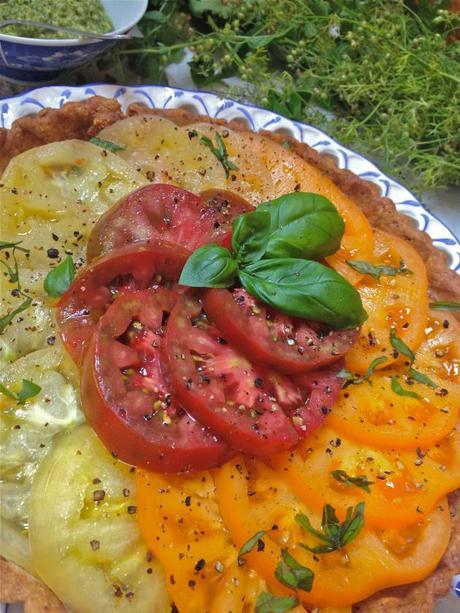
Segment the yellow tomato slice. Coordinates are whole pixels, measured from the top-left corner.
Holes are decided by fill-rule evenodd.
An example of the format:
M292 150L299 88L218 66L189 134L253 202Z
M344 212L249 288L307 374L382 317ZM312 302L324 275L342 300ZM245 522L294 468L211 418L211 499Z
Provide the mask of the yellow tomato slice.
M320 512L326 502L330 504L337 510L338 517L345 518L346 507L353 506L363 500L366 505L366 525L373 527L403 527L420 520L420 516L430 513L439 499L460 486L460 427L431 448L408 451L379 451L347 438L328 427L323 427L311 434L304 443L293 451L274 456L269 463L288 484L299 499ZM338 481L331 473L337 470L344 471L349 477L364 477L373 484L369 486L369 492L355 485Z
M454 427L457 422L460 408L460 399L455 386L447 382L440 382L433 376L433 381L439 387L433 388L410 379L400 371L393 369L389 371L380 371L372 376L371 383L365 382L358 385L351 385L342 391L328 419L328 424L340 434L344 434L354 440L383 449L413 449L432 445L444 438ZM419 398L398 395L392 388L392 383L395 379L405 392L418 394Z
M254 550L246 556L247 564L266 580L272 590L285 593L290 591L278 582L274 574L281 557L281 548L287 548L292 556L302 565L311 569L315 575L311 592L298 591L297 595L303 603L312 606L346 606L357 602L386 587L406 584L420 580L429 575L438 563L446 548L450 537L450 519L447 501L443 500L427 518L402 530L385 529L377 531L365 526L355 539L345 547L333 553L315 555L301 547L299 542L314 546L320 542L300 527L294 519L298 512L306 514L314 528L319 529L321 517L294 496L280 475L258 461L252 462L237 458L214 472L220 511L235 544L239 547L260 530L268 530L263 539L265 547Z
M262 202L276 198L284 194L296 191L312 192L324 195L334 204L345 222L345 232L340 250L326 261L355 285L363 276L345 264L347 259L369 260L372 256L374 245L372 228L360 208L327 177L319 170L304 160L294 152L264 136L256 133L234 131L221 126L215 126L208 124L194 124L194 129L214 140L216 132L221 134L231 160L235 162L239 170L232 170L228 179L228 188L238 192L256 206Z
M213 478L209 472L202 472L187 476L155 475L140 470L137 474L138 518L142 534L152 551L162 564L167 578L168 590L180 613L198 613L228 611L235 613L251 610L259 593L266 590L265 582L252 570L247 567L238 565L238 552L224 526L215 497Z
M401 260L410 272L410 274L382 275L378 281L367 274L357 286L369 318L362 326L358 341L346 356L346 367L353 372L364 373L375 358L385 356L388 360L381 366L385 367L396 361L390 341L390 330L393 328L398 336L413 350L417 349L423 338L428 312L428 300L427 296L428 284L424 262L412 246L398 237L379 231L375 231L375 252L371 262L375 265L382 265L400 268ZM361 260L360 256L355 255L350 259ZM397 359L403 361L404 356Z

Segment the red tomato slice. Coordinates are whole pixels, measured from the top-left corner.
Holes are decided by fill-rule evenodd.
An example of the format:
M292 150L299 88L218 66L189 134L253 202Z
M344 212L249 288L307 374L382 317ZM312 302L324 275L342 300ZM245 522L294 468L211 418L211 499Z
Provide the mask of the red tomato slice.
M179 245L192 251L205 243L216 242L229 232L234 217L253 208L245 200L228 192L217 191L205 192L202 198L176 186L164 184L151 184L137 190L122 200L103 215L93 229L88 242L87 251L88 261L101 254L109 253L115 248L137 242L152 242L163 240Z
M59 301L57 312L57 319L62 337L67 349L77 364L81 363L85 343L91 336L98 320L118 294L153 287L173 285L177 281L189 253L178 246L165 243L149 245L136 244L120 248L107 255L97 259L79 275Z
M212 436L180 407L172 401L169 384L161 368L160 352L164 337L164 322L177 299L177 294L170 289L159 288L123 295L117 298L100 320L83 361L81 377L81 394L84 411L90 424L112 453L125 462L157 472L186 472L214 467L226 460L231 454L227 446Z
M243 289L238 288L231 292L225 289L209 289L204 294L204 304L206 311L225 337L246 356L255 361L271 366L284 373L294 374L316 369L338 360L351 348L358 335L358 329L326 331L324 327L304 320L293 318L273 310L254 298Z
M252 364L228 344L218 329L209 322L200 302L194 293L186 292L179 300L172 312L167 327L164 354L176 397L191 414L214 433L228 442L231 447L251 454L264 455L291 448L300 440L291 416L285 414L294 411L302 402L301 391L282 375L276 375Z

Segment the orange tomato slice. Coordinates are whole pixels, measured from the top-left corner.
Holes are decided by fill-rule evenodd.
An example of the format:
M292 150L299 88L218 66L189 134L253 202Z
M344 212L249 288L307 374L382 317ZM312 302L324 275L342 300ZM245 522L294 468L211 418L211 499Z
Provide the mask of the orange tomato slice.
M447 436L457 423L460 407L460 399L455 386L447 382L440 384L433 376L433 381L439 385L434 389L422 383L414 382L400 371L393 369L389 371L380 371L372 376L371 381L356 385L352 385L342 390L326 423L339 433L347 436L356 441L383 449L413 449L431 446ZM392 377L397 377L397 381L405 391L418 394L419 398L398 395L392 388Z
M198 613L228 611L236 613L251 610L259 593L266 590L266 583L248 566L238 566L238 553L223 523L215 497L213 478L209 472L202 472L187 476L164 475L137 471L138 522L142 533L149 547L164 568L169 593L180 613Z
M379 451L352 441L328 427L323 427L312 433L304 443L293 451L274 456L269 462L300 500L320 513L325 503L332 504L340 518L344 519L347 507L352 506L363 500L366 505L366 525L372 527L403 527L420 520L421 515L430 513L439 499L460 486L460 426L433 447L416 451ZM330 473L338 469L353 477L366 477L371 483L368 493L356 485L340 482Z
M239 132L218 126L207 124L197 124L193 126L200 135L205 134L214 141L216 130L222 135L230 159L238 166L238 170L231 171L228 181L228 189L236 191L256 206L262 202L296 191L312 192L324 195L334 204L345 223L345 231L340 250L335 254L327 258L328 263L355 285L364 276L351 268L346 263L347 259L369 260L372 256L374 247L373 230L365 215L355 203L338 188L336 184L318 169L304 160L293 151L260 134L247 132Z
M385 367L397 360L390 342L390 331L392 327L398 336L413 350L417 349L423 338L428 314L428 300L427 296L428 284L424 262L412 246L404 240L381 231L375 231L375 252L371 261L375 265L385 265L399 268L402 260L411 274L382 275L378 281L367 274L357 286L369 318L362 326L358 341L346 356L346 367L353 372L364 373L375 358L385 356L388 360L380 367ZM405 358L400 356L397 361L402 362ZM350 259L360 260L358 255Z
M365 526L356 538L344 548L332 553L315 555L301 547L298 543L307 543L311 546L318 544L318 540L300 527L293 518L299 511L306 514L315 528L319 529L321 516L299 501L291 492L281 476L260 462L247 462L242 458L237 458L214 472L218 500L221 514L235 544L239 547L261 529L269 531L263 538L264 548L258 548L245 556L248 565L266 580L271 589L289 593L289 589L279 583L275 577L275 570L281 558L281 548L287 548L290 554L302 565L311 569L315 575L311 592L298 591L297 595L303 603L312 606L346 606L357 602L386 587L405 584L420 580L429 575L437 565L447 546L450 536L450 519L447 501L443 500L428 517L402 530L385 529L377 531Z

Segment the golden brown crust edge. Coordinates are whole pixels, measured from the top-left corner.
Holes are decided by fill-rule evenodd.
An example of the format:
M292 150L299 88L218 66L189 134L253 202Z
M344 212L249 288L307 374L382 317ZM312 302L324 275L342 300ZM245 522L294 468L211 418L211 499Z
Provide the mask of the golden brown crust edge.
M381 196L377 185L364 180L347 170L339 169L331 158L320 154L307 145L285 135L264 131L264 135L278 142L288 142L296 153L326 174L353 200L359 205L373 226L393 233L409 241L419 252L427 265L432 295L439 299L460 300L460 276L448 269L446 255L434 247L429 236L415 228L411 219L397 212L393 201ZM125 117L116 101L96 96L85 101L67 103L60 109L45 109L33 117L26 117L16 120L10 130L0 129L0 174L11 158L28 149L46 143L73 138L88 139L105 127ZM411 585L387 589L354 606L354 611L361 613L385 613L390 610L394 613L427 613L432 612L435 598L447 592L452 575L460 571L460 496L458 492L450 496L451 511L453 516L451 542L436 570L425 580ZM0 600L4 602L25 602L25 613L56 612L66 610L51 591L42 583L11 562L0 558ZM145 114L158 114L183 126L198 121L228 125L237 130L247 130L246 126L238 121L229 122L192 114L182 110L151 110L139 104L132 104L128 110L128 115Z

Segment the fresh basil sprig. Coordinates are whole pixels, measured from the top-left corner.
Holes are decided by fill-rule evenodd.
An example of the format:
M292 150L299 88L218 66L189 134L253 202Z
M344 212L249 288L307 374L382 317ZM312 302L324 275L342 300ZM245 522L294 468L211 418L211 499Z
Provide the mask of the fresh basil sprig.
M44 281L44 288L47 294L51 297L58 297L65 293L65 292L71 284L75 276L75 265L71 257L72 256L67 256L62 262L48 273Z
M385 356L379 356L373 360L369 365L365 374L361 375L354 374L344 368L337 373L337 377L345 379L343 387L345 388L352 384L357 385L361 384L366 381L372 386L371 377L374 373L375 369L381 364L387 361L388 358Z
M257 546L259 546L259 541L265 536L266 532L265 530L261 530L255 534L242 545L238 553L239 558L240 557L249 553Z
M417 382L428 386L432 388L436 388L439 386L435 382L426 375L420 372L413 368L410 368L408 372L408 377L413 380Z
M218 159L225 171L226 178L228 178L231 170L239 170L238 166L228 158L228 152L226 148L225 144L220 134L216 132L216 145L214 145L211 139L205 135L200 138L200 143L209 148L213 155Z
M351 328L361 325L367 318L359 293L347 280L334 270L316 261L306 258L323 257L332 253L338 249L343 234L344 224L336 209L325 197L298 192L261 204L256 211L243 214L235 219L233 226L232 252L218 245L210 244L197 249L188 259L182 272L179 282L190 287L202 287L219 288L232 287L238 280L250 294L286 314L327 324L332 328Z
M415 356L414 352L410 349L406 343L405 343L398 337L394 328L390 328L390 342L392 346L396 352L405 356L409 358L411 365L415 360Z
M239 274L242 285L251 294L272 307L292 316L321 322L327 324L332 328L349 328L361 325L367 318L358 292L347 280L334 270L318 262L300 259L280 258L281 259L262 260L249 265L241 269Z
M262 258L300 258L311 259L320 258L330 255L339 249L345 226L343 220L332 203L323 196L311 193L295 192L260 205L256 211L244 214L236 219L233 236L232 246L238 261L252 262Z
M339 482L343 483L349 486L356 486L362 489L367 493L371 491L369 486L374 484L374 482L368 480L365 475L354 477L349 475L343 470L338 469L331 471L331 476Z
M304 591L310 592L313 586L314 574L312 570L299 563L286 549L282 549L281 552L282 559L278 564L275 571L276 578L284 585L293 589L300 589Z
M364 525L364 516L365 502L360 502L354 507L348 507L346 511L346 516L344 522L340 523L336 515L335 510L330 504L324 504L321 523L321 531L317 530L313 528L307 516L301 513L296 515L295 519L297 523L325 544L312 547L306 544L299 543L301 546L314 553L329 553L337 550L353 541L361 531Z
M298 599L294 596L277 596L269 592L263 592L258 595L255 605L255 613L285 613L296 607L299 603Z
M402 387L398 380L398 378L395 374L391 378L391 388L394 393L403 397L409 397L417 399L421 399L421 397L418 393L411 390L408 390Z
M7 388L4 385L0 384L0 392L7 397L16 401L20 404L24 404L26 400L35 396L40 392L42 388L38 385L31 381L23 378L22 382L21 387L17 393L12 392Z

